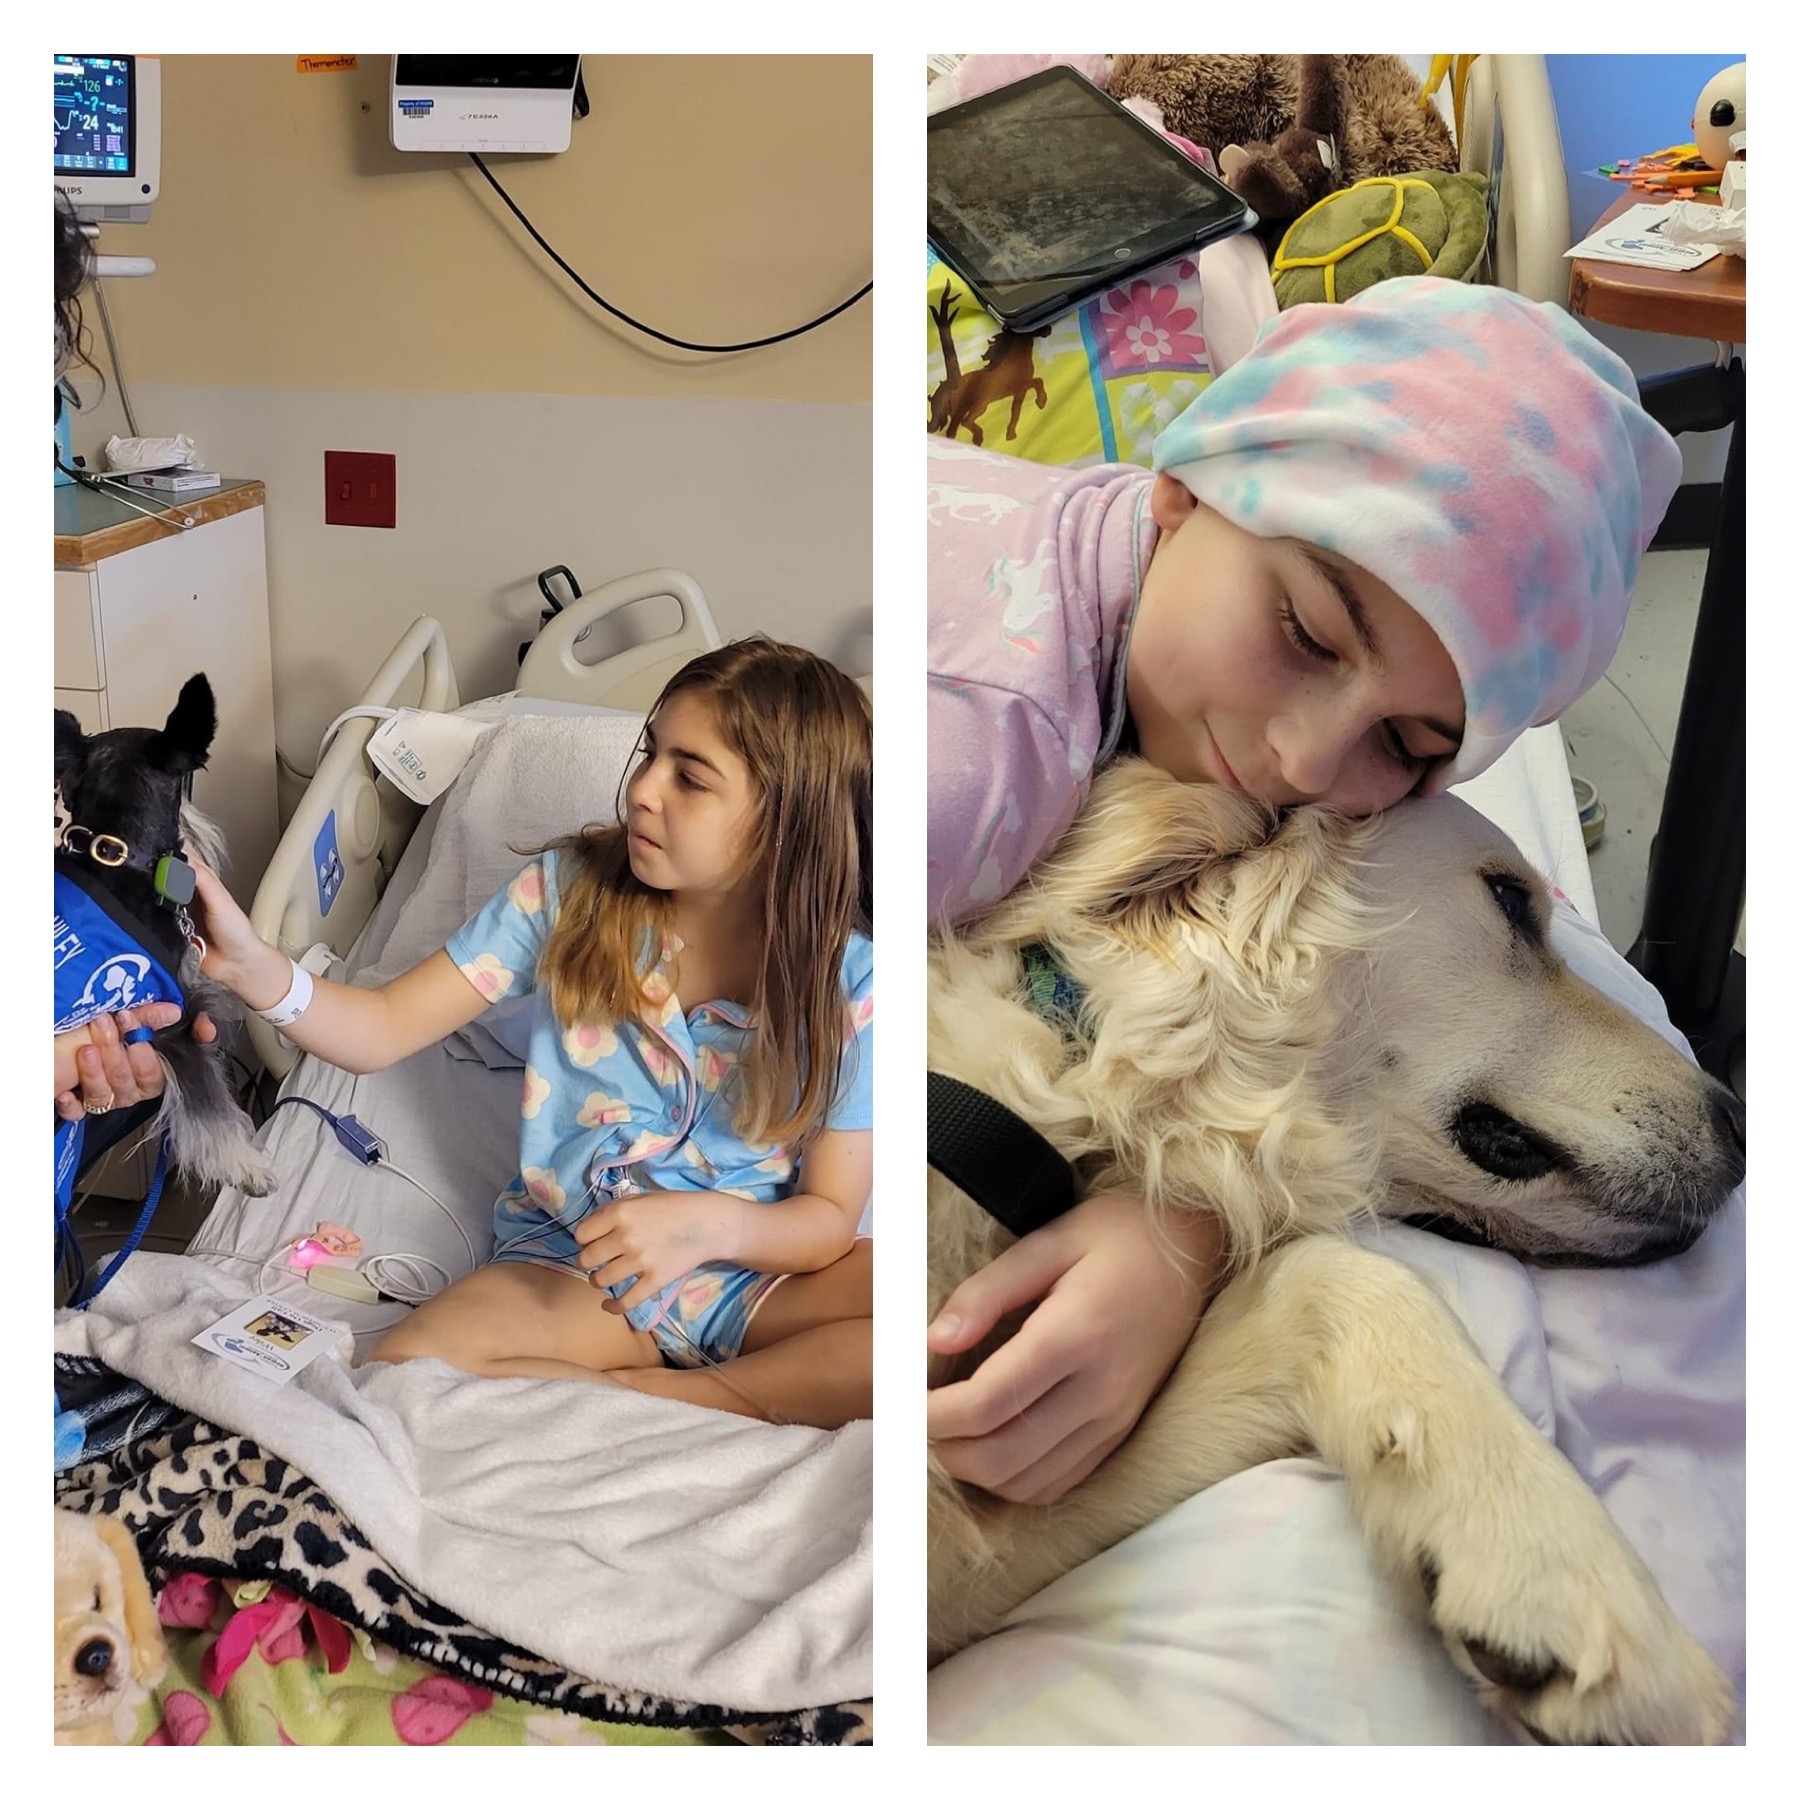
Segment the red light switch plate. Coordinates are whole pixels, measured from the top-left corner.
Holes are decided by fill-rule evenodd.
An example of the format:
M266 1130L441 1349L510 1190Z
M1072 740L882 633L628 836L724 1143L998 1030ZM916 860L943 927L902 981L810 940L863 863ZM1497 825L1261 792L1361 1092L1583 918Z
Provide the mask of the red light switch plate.
M396 456L384 453L328 451L324 453L325 491L325 522L329 524L393 529L396 525Z

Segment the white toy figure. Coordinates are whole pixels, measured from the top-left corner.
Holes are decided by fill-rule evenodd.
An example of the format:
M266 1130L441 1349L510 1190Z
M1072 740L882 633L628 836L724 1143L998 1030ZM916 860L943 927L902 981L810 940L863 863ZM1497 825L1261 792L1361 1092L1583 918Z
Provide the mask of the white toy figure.
M1704 87L1697 100L1691 126L1696 147L1708 168L1724 171L1734 155L1729 139L1744 132L1746 127L1746 63L1739 62L1718 73Z

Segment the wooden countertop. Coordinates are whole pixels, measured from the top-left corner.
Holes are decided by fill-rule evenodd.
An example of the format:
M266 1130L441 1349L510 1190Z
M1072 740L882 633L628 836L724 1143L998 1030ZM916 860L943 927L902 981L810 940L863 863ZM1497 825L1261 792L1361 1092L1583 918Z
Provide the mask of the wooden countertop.
M1569 305L1572 313L1600 324L1733 344L1746 342L1746 261L1724 252L1699 268L1686 271L1657 270L1578 258L1571 262ZM1632 206L1680 197L1717 205L1717 196L1663 196L1629 189L1596 223L1596 230Z
M61 569L92 566L103 558L176 535L175 528L142 515L112 496L74 483L54 489L54 564ZM185 498L132 488L128 494L134 503L161 512L191 517L199 525L265 504L265 488L259 480L224 480L220 486Z

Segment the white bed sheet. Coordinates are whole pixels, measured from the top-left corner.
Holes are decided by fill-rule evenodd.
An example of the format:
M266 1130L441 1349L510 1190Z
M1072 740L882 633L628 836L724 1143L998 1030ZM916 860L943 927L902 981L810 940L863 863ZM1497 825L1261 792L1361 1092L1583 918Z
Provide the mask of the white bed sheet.
M1453 1670L1417 1599L1384 1575L1367 1554L1338 1478L1314 1460L1292 1459L1244 1473L1192 1499L1021 1606L1000 1634L945 1662L929 1678L930 1741L945 1744L1514 1743ZM1744 1197L1740 1190L1689 1253L1633 1270L1538 1269L1400 1225L1369 1227L1363 1240L1419 1270L1449 1302L1525 1413L1571 1458L1656 1575L1672 1608L1739 1686L1744 1684ZM1487 774L1457 791L1503 827L1570 904L1557 910L1552 940L1580 974L1677 1042L1659 998L1601 937L1563 751L1554 727L1530 734Z
M472 1262L456 1223L395 1173L357 1164L309 1108L282 1106L263 1131L280 1183L266 1199L224 1193L184 1257L135 1256L90 1312L58 1323L57 1348L91 1352L193 1410L247 1433L315 1476L410 1582L482 1627L594 1679L677 1699L769 1712L862 1698L872 1692L871 1435L866 1423L832 1433L739 1420L614 1389L567 1382L480 1381L432 1363L350 1370L327 1358L275 1391L207 1356L186 1341L261 1283L367 1337L405 1313L341 1300L254 1265L326 1220L359 1232L367 1253L410 1250L460 1277ZM425 815L347 962L351 980L384 980L429 954L516 869L524 850L610 811L640 719L558 716L511 716L481 740L453 789ZM303 1057L281 1091L357 1117L385 1142L390 1160L439 1196L486 1260L494 1199L516 1168L520 1074L502 1046L476 1028L376 1075L359 1077Z

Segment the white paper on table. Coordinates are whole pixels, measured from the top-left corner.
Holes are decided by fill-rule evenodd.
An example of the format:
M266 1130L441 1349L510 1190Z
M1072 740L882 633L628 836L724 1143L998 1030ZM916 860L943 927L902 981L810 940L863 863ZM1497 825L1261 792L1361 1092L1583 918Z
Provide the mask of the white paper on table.
M1698 268L1720 253L1716 245L1679 245L1666 238L1666 207L1658 204L1637 204L1566 251L1566 257L1677 271Z

